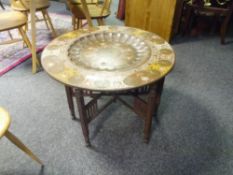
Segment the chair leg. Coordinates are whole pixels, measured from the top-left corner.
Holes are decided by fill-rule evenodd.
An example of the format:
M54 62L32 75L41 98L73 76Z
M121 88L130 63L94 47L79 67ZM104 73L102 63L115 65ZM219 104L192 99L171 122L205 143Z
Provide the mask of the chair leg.
M19 27L21 28L18 28L21 35L23 39L23 40L31 51L32 47L32 46L29 39L28 38L24 30L23 31L23 27ZM37 66L40 66L40 64L38 60L39 59L35 59L35 61L32 57L32 72L36 72L37 70Z
M48 10L42 10L43 12L44 13L49 25L52 32L53 37L56 37L57 35L52 23L51 19L47 11Z
M8 33L8 34L11 40L13 40L13 37L11 33L10 32L9 30Z
M101 18L97 19L97 22L99 26L105 25L105 23L103 19L104 18Z
M82 28L82 20L75 17L72 18L73 30L76 30Z
M73 15L72 17L72 20L73 30L76 30L76 19Z
M221 44L225 44L226 28L227 28L227 27L223 25L222 26L220 32L220 39L221 37L220 41L221 39Z
M21 36L22 36L23 40L29 49L33 48L32 47L30 42L23 28L21 27L19 28L18 29Z
M101 18L101 21L102 25L105 25L105 22L103 18Z
M232 13L229 13L225 18L222 25L221 26L220 32L221 38L221 44L225 44L225 38L228 27L228 26L231 16Z
M28 25L29 21L28 18L29 20L28 14L29 16L28 12L24 12L25 15L27 19L27 22L24 28L25 31L28 31Z
M19 35L21 35L23 43L22 42L22 46L23 48L28 47L30 50L30 43L28 46L24 39L22 34L21 33L19 29L18 33L19 31ZM23 28L23 29L25 32L25 34L27 30L26 27L27 23Z
M43 165L42 161L35 155L34 155L32 151L28 148L15 136L10 132L8 130L5 134L6 137L14 144L20 149L24 152L35 161L41 165Z
M186 35L188 32L190 28L189 29L190 23L190 22L192 15L192 8L187 6L185 7L187 7L187 11L184 18L185 18L184 23L183 32L182 30L182 35Z
M99 19L97 19L97 22L100 27L101 25L101 23Z
M82 19L78 19L78 29L81 29L82 27Z
M74 22L75 26L75 30L77 30L79 27L79 19L77 18L75 18L75 24Z
M46 20L46 16L43 10L40 12L42 12L43 18L45 22L47 29L50 30L47 19Z

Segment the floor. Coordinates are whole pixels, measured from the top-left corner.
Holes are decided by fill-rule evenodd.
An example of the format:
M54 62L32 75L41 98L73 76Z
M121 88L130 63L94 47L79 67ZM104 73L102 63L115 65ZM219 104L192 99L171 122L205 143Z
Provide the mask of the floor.
M233 171L233 64L233 40L232 35L226 39L230 42L226 45L220 45L219 36L202 36L197 38L183 37L176 37L172 44L176 54L176 67L166 80L162 100L158 115L159 122L153 121L153 129L150 144L144 144L142 139L143 135L142 131L143 121L126 108L117 103L110 107L98 118L91 124L90 129L92 148L86 148L79 123L71 120L66 101L64 87L52 79L44 71L31 75L31 60L25 62L0 78L0 104L8 109L12 116L12 123L10 129L16 135L38 155L45 165L43 169L34 162L3 137L0 142L0 175L133 175L220 175L230 175ZM106 22L110 24L123 24L114 19L115 8L112 10L113 16ZM54 3L52 10L61 10L61 13L65 11L65 7L58 9L58 4ZM113 9L118 3L114 1Z

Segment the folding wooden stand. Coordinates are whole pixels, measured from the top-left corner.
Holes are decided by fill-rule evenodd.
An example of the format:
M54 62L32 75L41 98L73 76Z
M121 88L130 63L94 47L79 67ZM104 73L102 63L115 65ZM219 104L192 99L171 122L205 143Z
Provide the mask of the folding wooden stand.
M117 100L129 108L133 111L144 120L144 139L145 143L149 142L152 120L153 115L156 113L159 105L162 92L163 88L164 80L166 78L163 78L158 81L152 84L139 88L125 91L109 92L105 92L85 90L79 88L75 88L67 86L65 86L68 103L71 114L73 119L77 119L75 114L74 103L73 98L76 98L79 115L79 120L80 120L83 133L85 140L87 146L90 146L89 133L88 124L94 119L111 104ZM98 101L102 96L112 96L112 98L106 102L103 106L99 108ZM130 104L121 97L121 95L128 95L134 97L134 103ZM85 103L85 97L91 97L92 99L87 103ZM147 100L143 100L140 96L143 95L147 95Z

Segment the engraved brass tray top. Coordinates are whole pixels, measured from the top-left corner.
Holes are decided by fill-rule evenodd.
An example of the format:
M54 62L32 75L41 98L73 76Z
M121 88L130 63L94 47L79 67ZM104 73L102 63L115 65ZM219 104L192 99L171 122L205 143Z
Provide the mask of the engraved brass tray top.
M119 26L101 26L87 29L83 29L67 33L53 40L43 51L41 61L43 67L47 73L55 79L69 86L91 90L106 91L125 90L140 87L154 82L167 75L173 68L175 61L175 55L173 50L170 45L157 35L146 31L134 28Z

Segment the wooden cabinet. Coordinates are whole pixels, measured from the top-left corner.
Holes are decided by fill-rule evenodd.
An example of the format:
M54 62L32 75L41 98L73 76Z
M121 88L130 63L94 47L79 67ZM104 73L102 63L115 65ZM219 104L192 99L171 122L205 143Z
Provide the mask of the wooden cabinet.
M173 30L173 25L175 20L174 18L176 10L176 5L181 3L180 2L179 0L126 0L126 10L125 25L128 26L140 28L149 31L153 32L159 35L168 41L170 40ZM178 1L179 3L176 2Z

